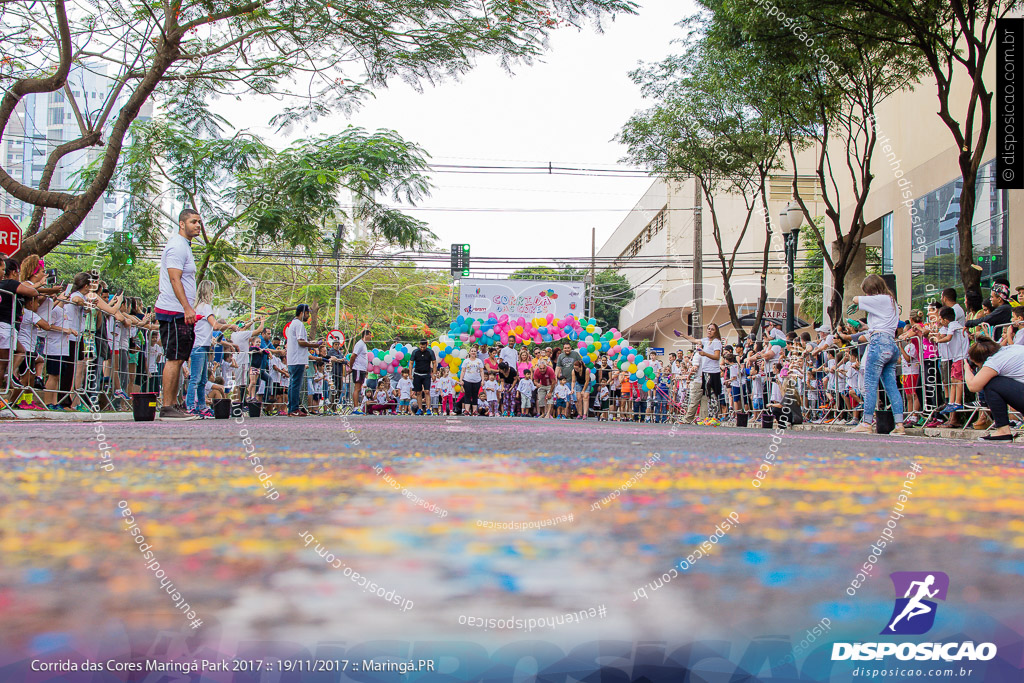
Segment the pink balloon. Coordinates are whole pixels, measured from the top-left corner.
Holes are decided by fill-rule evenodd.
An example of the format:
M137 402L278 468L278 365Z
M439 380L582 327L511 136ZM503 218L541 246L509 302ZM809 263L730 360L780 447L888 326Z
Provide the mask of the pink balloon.
M548 313L546 317L547 322L550 323L554 318L554 314L552 313Z
M469 338L469 334L467 333L464 333L460 334L460 340L463 342L468 342Z
M482 337L483 333L480 329L476 329L473 336L476 338L478 338Z
M627 357L628 358L626 359L633 363L636 359L636 355L634 353L630 353Z
M404 352L399 351L395 351L395 359L399 361L403 359L405 355Z
M582 349L583 348L584 348L588 345L583 341L579 341L578 344L578 348Z
M478 320L474 320L472 324L472 329L477 330L479 330L480 326L480 321Z

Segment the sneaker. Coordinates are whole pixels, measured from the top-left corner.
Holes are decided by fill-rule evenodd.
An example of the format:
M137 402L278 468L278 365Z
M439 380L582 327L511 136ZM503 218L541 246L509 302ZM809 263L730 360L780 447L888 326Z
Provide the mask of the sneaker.
M293 412L288 412L287 415L289 417L303 417L307 416L307 414L302 412L303 411L295 411Z
M896 435L903 436L907 435L905 429L904 425L901 423L897 423L894 428L890 433L890 435Z
M212 411L208 408L205 407L197 411L201 418L206 419L215 419L215 416Z
M933 419L924 425L925 428L934 428L942 426L944 424L941 420Z
M78 405L74 410L81 413L87 413L91 412L89 407L83 402Z
M951 403L943 407L938 414L947 415L954 413L962 408L959 404Z
M160 409L158 419L166 421L186 421L199 419L198 417L181 410L175 406L165 406Z
M853 434L872 434L876 432L873 425L863 422L860 423L860 424L847 432Z
M851 426L851 427L859 425L859 421L855 419L853 419L846 423L846 426Z
M349 414L354 415L364 415L364 413L362 411L358 410L354 410Z
M130 402L132 401L131 397L125 392L119 389L113 393L118 398Z
M415 414L415 415L420 416L424 415L422 410L417 410L417 411Z

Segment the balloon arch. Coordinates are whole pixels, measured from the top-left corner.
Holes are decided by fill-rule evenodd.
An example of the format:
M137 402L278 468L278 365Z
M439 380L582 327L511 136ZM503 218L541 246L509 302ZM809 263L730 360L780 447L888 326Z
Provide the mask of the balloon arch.
M546 317L529 319L522 317L514 319L506 315L498 316L493 313L484 319L474 319L459 315L449 326L449 331L430 344L440 363L448 368L453 376L457 378L461 364L468 354L468 346L475 343L485 347L501 344L521 344L525 346L568 340L575 343L580 357L589 368L594 369L601 354L607 354L613 366L623 371L628 371L632 382L645 379L648 390L654 388L654 368L651 361L643 359L641 353L630 346L617 329L602 330L595 319L577 318L570 314L560 319L549 313ZM408 365L414 345L398 343L387 350L374 349L369 352L369 371L381 375L393 373Z

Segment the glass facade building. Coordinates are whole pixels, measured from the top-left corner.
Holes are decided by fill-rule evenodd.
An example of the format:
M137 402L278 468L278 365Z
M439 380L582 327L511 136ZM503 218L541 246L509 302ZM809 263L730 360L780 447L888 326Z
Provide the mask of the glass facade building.
M958 266L960 242L956 227L960 214L960 198L963 180L959 178L914 200L917 212L913 220L911 242L912 305L916 308L923 307L927 302L938 298L938 292L947 287L955 287L962 296L963 289ZM1008 269L1006 250L1008 228L1007 191L995 188L995 161L983 165L979 170L972 231L973 235L974 261L981 270L981 286L986 289L996 276L1006 276ZM883 217L883 264L885 264L886 222ZM891 242L891 218L890 214L888 236ZM891 244L888 259L891 265Z

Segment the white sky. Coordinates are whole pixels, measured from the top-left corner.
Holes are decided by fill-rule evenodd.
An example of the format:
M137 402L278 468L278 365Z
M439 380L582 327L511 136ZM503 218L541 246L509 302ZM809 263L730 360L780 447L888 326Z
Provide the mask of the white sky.
M612 139L632 113L648 106L627 74L641 61L657 61L678 48L669 43L683 34L675 24L694 11L689 0L647 0L635 16L621 16L605 25L605 33L564 29L553 32L550 50L530 67L519 65L511 76L492 59L485 59L460 81L447 82L420 93L400 82L378 93L348 120L343 115L321 120L304 131L294 129L288 137L275 137L266 124L274 110L249 103L220 101L215 107L240 129L248 128L276 146L304 136L340 129L349 123L371 130L388 127L426 149L435 164L510 165L582 164L604 168L617 163L626 150ZM475 175L440 173L433 175L434 191L421 207L511 207L523 209L561 209L558 213L525 213L414 211L410 214L427 222L439 238L437 247L446 251L451 242L469 242L474 256L590 256L591 227L596 228L598 249L648 188L651 179L560 176ZM602 211L568 212L564 209L598 209Z

